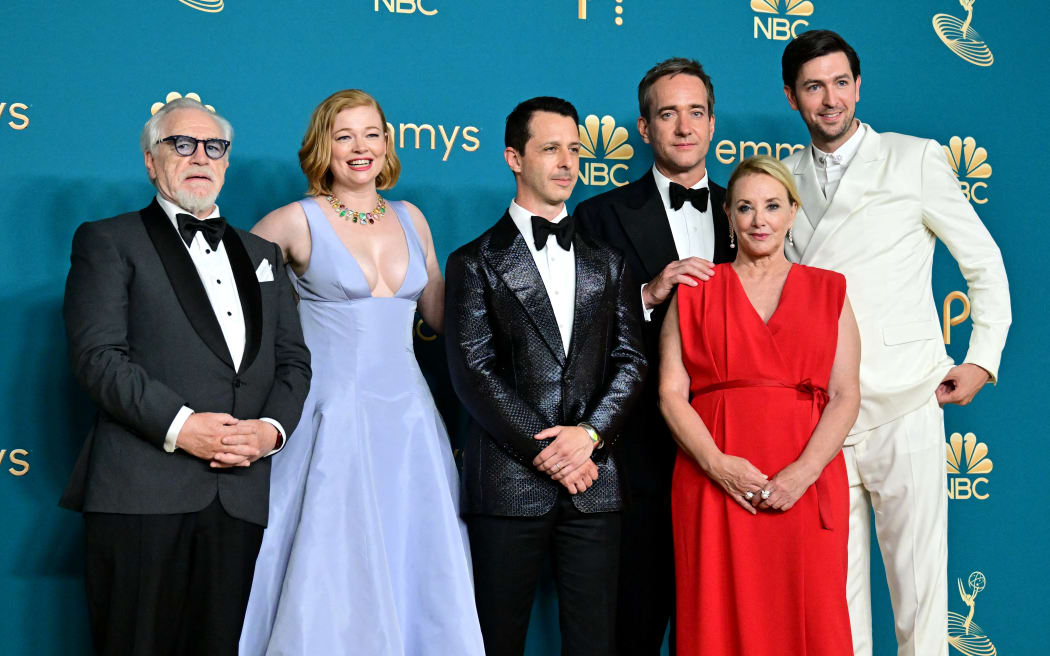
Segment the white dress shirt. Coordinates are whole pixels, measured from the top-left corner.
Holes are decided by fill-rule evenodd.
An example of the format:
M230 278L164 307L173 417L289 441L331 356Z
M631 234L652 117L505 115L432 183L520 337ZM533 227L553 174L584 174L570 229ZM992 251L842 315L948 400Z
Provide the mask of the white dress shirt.
M856 132L833 153L826 153L811 145L811 150L815 165L818 183L827 201L830 202L833 198L842 177L849 164L857 152L865 132L865 125L861 122Z
M532 213L512 201L509 210L510 217L523 236L536 265L550 301L559 329L565 354L568 355L573 326L575 305L575 256L573 246L567 251L560 247L553 235L549 235L547 244L541 249L536 250L532 226ZM568 215L564 206L552 223L558 223Z
M220 326L235 368L239 368L246 341L246 331L243 313L231 265L224 245L221 241L217 249L211 249L203 235L198 230L187 249L202 282L211 305ZM169 452L176 450L176 438L193 410L183 405L166 432L164 449ZM158 194L156 200L169 219L174 229L178 232L177 213L194 214L181 208ZM277 447L271 454L282 448L286 437L284 429L275 419L259 418L274 426L278 430L279 438ZM216 204L208 218L220 217L219 209ZM186 243L179 234L180 243Z
M710 196L706 210L702 212L695 208L691 202L686 201L678 211L671 208L670 199L670 179L663 175L654 163L652 171L659 194L668 219L678 258L698 257L713 262L714 246L714 229L712 203ZM709 188L708 177L706 172L704 177L690 189ZM643 319L650 322L653 309L646 307L643 295ZM641 288L643 292L647 282Z

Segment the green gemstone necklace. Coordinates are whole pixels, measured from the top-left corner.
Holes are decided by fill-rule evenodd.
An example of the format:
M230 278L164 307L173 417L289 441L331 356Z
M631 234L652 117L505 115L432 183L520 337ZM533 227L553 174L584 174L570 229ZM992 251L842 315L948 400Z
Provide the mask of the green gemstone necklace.
M373 224L386 213L386 202L382 197L377 195L378 203L376 207L370 212L359 212L349 208L344 204L333 194L327 197L327 202L329 202L338 215L348 221L361 224Z

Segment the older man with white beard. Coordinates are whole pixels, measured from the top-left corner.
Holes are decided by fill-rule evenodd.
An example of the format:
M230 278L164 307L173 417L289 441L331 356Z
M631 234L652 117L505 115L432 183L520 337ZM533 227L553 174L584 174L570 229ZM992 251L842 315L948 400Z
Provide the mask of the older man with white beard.
M229 123L194 100L179 99L161 108L145 126L141 139L146 169L158 192L148 208L80 226L74 236L64 312L74 372L99 409L60 505L84 512L89 613L96 651L103 655L234 655L268 509L269 459L297 425L312 374L290 285L283 273L281 249L252 234L226 226L215 203L224 180L232 132Z

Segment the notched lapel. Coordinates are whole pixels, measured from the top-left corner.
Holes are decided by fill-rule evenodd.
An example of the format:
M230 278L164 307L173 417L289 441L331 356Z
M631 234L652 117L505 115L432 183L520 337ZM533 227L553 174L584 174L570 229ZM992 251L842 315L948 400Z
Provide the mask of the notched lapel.
M573 239L575 259L575 294L573 324L569 352L569 361L574 360L578 352L586 343L591 328L598 325L598 315L602 305L607 279L604 269L604 263L599 261L597 252L580 236Z
M250 256L235 228L229 227L224 232L223 241L231 266L237 288L245 324L246 343L240 364L240 372L246 371L254 360L260 348L262 327L262 310L261 291Z
M623 229L641 259L650 280L660 273L667 264L678 259L673 236L667 216L651 170L635 184L639 185L639 193L624 203L615 205L615 211Z
M872 183L878 164L886 156L881 152L880 137L869 126L865 126L868 132L862 140L857 152L847 168L834 195L803 252L803 263L811 261L815 254L826 240L861 207L859 201Z
M561 334L546 289L527 244L507 213L496 226L491 242L483 250L483 255L521 304L560 365L565 365L565 350L561 342Z
M224 362L233 368L233 362L219 324L195 266L180 237L155 199L142 213L142 220L161 261L177 298L189 321L204 343Z

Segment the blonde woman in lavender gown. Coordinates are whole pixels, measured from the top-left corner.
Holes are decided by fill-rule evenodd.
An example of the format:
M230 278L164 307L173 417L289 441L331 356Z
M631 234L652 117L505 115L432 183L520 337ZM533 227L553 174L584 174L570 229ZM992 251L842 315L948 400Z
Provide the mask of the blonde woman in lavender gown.
M296 290L305 339L315 363L313 382L300 425L273 460L269 522L258 559L239 651L243 656L356 653L372 656L483 655L483 648L474 599L470 558L464 523L459 519L458 476L445 428L414 356L411 334L416 309L435 331L442 330L444 285L427 223L419 210L409 202L384 200L377 191L392 187L401 171L386 120L376 100L359 89L335 92L315 109L298 157L310 186L308 198L275 210L260 221L252 231L281 245Z

